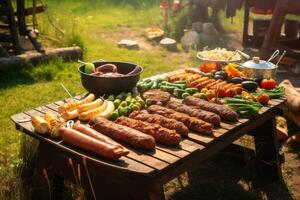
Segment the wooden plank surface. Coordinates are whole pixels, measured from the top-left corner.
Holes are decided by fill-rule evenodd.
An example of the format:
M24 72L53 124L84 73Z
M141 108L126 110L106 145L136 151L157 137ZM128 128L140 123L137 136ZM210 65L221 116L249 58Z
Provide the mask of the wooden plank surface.
M169 165L179 160L179 157L156 148L154 151L146 151L136 150L128 146L126 146L130 151L130 153L126 156L138 162L140 162L146 165L155 169L161 170ZM48 104L47 106L43 106L39 107L34 110L30 110L26 112L27 114L32 115L36 115L43 116L45 112L49 112L55 115L58 115L57 108L56 104ZM200 148L202 148L202 146L197 144L190 141L184 141L180 147L188 150L192 152ZM172 151L172 148L168 150ZM165 148L170 148L166 146Z
M30 115L28 115L28 114L36 114L40 112L32 110L31 110L26 112L27 114L22 113L15 115L12 116L12 120L16 123L16 128L19 130L36 138L50 143L75 154L77 154L81 156L84 156L91 160L100 162L98 161L106 162L112 165L126 169L134 172L143 173L150 173L154 172L154 168L145 165L133 159L126 157L121 157L119 161L109 161L104 159L100 159L99 157L80 150L61 142L61 140L52 138L48 135L41 135L35 132L34 128L31 123L30 119ZM27 120L26 123L22 121Z

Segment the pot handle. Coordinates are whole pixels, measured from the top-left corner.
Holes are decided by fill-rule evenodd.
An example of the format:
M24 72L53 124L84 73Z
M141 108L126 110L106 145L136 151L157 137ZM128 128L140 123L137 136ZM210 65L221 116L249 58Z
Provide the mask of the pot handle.
M269 62L278 56L280 52L281 51L278 50L274 51L274 52L268 60L267 62Z
M286 50L284 50L282 54L278 60L276 64L277 66L279 64L282 59L285 55L286 54Z

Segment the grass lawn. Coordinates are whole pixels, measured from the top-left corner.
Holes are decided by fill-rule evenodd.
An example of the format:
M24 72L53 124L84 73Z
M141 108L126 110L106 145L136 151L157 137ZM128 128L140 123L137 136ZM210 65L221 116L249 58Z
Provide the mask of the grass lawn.
M198 64L193 52L189 53L170 53L158 47L153 47L148 44L139 51L121 49L115 44L123 37L130 36L138 40L142 40L142 32L146 27L159 25L160 19L159 1L148 3L140 3L136 0L130 5L126 3L119 3L115 0L108 3L110 1L84 0L44 0L48 7L48 12L38 15L39 28L44 45L51 46L70 46L74 44L81 46L84 50L84 60L90 61L100 59L130 61L139 64L144 67L143 77L172 70L182 66L194 66ZM33 67L29 66L8 71L0 74L0 172L0 199L25 199L28 194L28 188L21 186L22 180L27 184L30 179L25 175L32 170L31 161L36 143L16 131L14 126L10 119L11 115L46 103L65 98L67 94L60 88L60 83L64 83L69 90L75 95L84 92L77 71L78 63L74 62L65 63L59 60ZM241 189L228 188L222 183L215 184L211 182L207 193L212 195L221 190L221 194L213 197L231 199L231 192L239 194L242 199L255 199L260 198L258 194L247 193ZM242 23L237 17L232 25L229 19L224 19L223 23L227 29L234 30ZM192 199L196 189L192 190L186 199ZM177 199L185 199L180 192ZM238 17L243 13L239 12Z

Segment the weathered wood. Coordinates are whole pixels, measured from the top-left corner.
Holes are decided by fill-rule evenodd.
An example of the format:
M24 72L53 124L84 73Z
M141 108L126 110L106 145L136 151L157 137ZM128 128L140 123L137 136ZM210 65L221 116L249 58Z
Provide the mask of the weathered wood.
M152 151L140 150L138 151L127 146L127 147L130 151L129 155L127 156L139 162L143 161L143 163L148 165L156 169L161 169L167 166L167 163L172 163L176 162L179 158L172 155L164 152L158 149L156 149ZM33 110L28 111L25 113L32 114L37 114L41 116L42 116L47 112L51 113L52 114L56 115L60 114L56 111L45 106L41 106Z
M35 52L23 54L22 55L12 56L8 58L0 58L0 71L8 69L15 66L21 66L30 63L34 65L36 65L40 63L48 61L54 58L60 57L65 61L81 59L82 57L82 52L80 48L81 47L65 47L67 48L50 49L46 50L46 52L42 54L42 53Z
M214 136L208 135L203 135L195 133L190 132L188 135L188 138L194 141L195 142L199 143L205 146L214 140Z
M37 51L41 53L45 53L45 49L44 48L38 40L37 36L36 35L33 30L31 30L27 29L26 32L26 34L30 40L32 44L36 50Z
M44 12L47 10L47 5L43 4L37 4L35 10L35 12L36 14ZM29 8L25 8L24 15L27 16L32 15L33 13L33 8L31 7ZM16 15L19 13L15 12L15 16Z
M260 176L269 178L275 180L276 180L282 177L279 157L279 152L278 148L276 131L275 126L276 128L275 121L275 116L273 116L262 125L257 127L254 131L255 144L256 152L256 164L257 172Z
M0 41L3 42L8 43L12 43L13 39L12 36L4 33L0 33Z
M27 29L25 17L25 1L23 0L17 0L17 14L19 30L20 35L26 35L26 29Z
M8 57L9 55L5 49L3 48L1 44L0 45L0 57Z

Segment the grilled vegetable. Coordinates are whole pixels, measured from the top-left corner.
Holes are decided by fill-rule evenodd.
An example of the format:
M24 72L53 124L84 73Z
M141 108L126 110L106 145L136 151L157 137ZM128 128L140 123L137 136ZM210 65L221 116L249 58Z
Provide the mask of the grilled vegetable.
M192 95L198 91L198 89L196 88L188 88L184 90L186 91L184 92L190 93L188 94Z
M59 128L63 127L64 121L59 119L59 118L56 117L52 114L48 112L47 112L44 117L44 118L47 122L49 126L49 130L51 134L51 137L60 137Z
M74 119L78 117L78 113L77 109L74 110L65 112L61 114L62 118L66 119L64 120L69 120Z
M96 100L92 102L84 104L78 106L78 109L77 109L79 113L87 111L95 108L101 106L101 105L103 102L103 100L99 98L99 99Z
M263 93L267 94L270 98L271 99L281 98L281 97L285 95L285 91L283 87L279 86L281 87L277 87L271 90L261 89L258 90L257 94L261 94Z
M182 94L186 91L185 90L176 88L177 89L174 89L173 95L178 98L181 98Z
M114 112L115 108L114 103L111 101L107 101L107 105L106 109L102 112L101 112L99 116L103 117L107 119L110 118L111 114Z
M214 79L217 79L216 76L220 77L219 78L219 79L224 80L228 79L227 78L227 73L224 71L217 71L215 74Z
M252 117L250 116L257 115L261 106L259 103L251 101L241 99L233 98L224 98L222 102L224 104L230 107L236 112L238 113L240 117L245 118Z
M36 131L41 134L45 134L45 133L49 132L49 125L46 120L41 117L35 115L31 117L31 122Z
M150 79L148 79L140 81L137 85L137 87L139 90L139 91L143 92L148 90L151 89L152 85L154 84L154 80Z
M185 98L186 97L191 96L191 94L187 92L186 92L182 94L181 98Z
M80 105L91 102L95 99L95 95L93 94L89 94L88 96L81 100L76 102L74 100L58 107L58 111L61 113L68 111L71 111L75 109Z
M171 83L166 81L162 81L164 82L161 82L161 86L167 86L174 87L180 89L185 89L187 87L186 84L179 84Z
M106 109L108 105L108 101L104 101L102 105L101 106L85 112L80 113L79 115L79 119L82 120L92 120L96 118L96 117L100 115L100 113L104 112Z
M262 77L256 77L252 80L254 81L259 85L261 85L261 83L263 79Z
M250 92L255 92L258 87L258 84L256 82L252 81L243 81L242 84L243 88L249 91Z
M243 82L244 80L242 78L238 77L234 77L230 79L230 82L235 84L239 84Z

